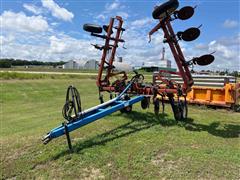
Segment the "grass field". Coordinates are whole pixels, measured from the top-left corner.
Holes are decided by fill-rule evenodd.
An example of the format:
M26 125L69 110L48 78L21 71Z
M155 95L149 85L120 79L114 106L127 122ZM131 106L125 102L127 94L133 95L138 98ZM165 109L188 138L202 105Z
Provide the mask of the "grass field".
M62 122L61 109L65 99L66 88L71 84L77 87L80 92L84 109L99 103L94 77L82 77L74 78L66 76L59 78L53 78L49 76L42 78L18 79L0 80L1 84L0 100L1 106L1 126L0 131L1 155L1 162L0 171L2 179L63 179L180 179L239 179L240 159L240 143L239 139L240 127L240 114L225 110L216 110L195 106L189 106L189 119L185 122L175 122L169 106L167 106L166 114L156 117L153 112L153 108L142 111L139 104L135 105L132 113L127 115L117 112L71 133L74 152L69 154L67 147L65 137L58 138L45 146L41 142L42 136Z

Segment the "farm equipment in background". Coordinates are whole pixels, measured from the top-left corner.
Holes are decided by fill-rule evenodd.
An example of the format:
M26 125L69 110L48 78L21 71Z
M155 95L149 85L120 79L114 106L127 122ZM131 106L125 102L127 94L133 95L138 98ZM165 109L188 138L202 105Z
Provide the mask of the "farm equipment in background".
M136 72L132 79L129 82L127 74L125 71L116 72L114 66L114 62L116 51L118 47L118 43L125 43L121 36L125 30L122 26L123 22L122 18L119 16L110 19L110 24L101 26L90 24L86 24L82 27L85 31L90 32L92 36L106 40L104 45L93 44L96 49L103 51L96 83L99 89L99 97L101 104L84 111L82 111L81 104L80 95L76 88L69 86L66 97L66 102L63 108L63 117L65 118L65 122L60 126L51 130L43 139L43 143L46 144L53 139L65 134L67 139L70 150L72 147L69 132L95 121L119 110L122 112L130 112L132 109L132 105L141 101L141 107L146 110L149 106L151 96L153 100L155 114L158 115L161 101L164 109L164 99L166 96L169 100L176 120L182 120L187 118L187 93L190 92L194 82L191 74L189 70L189 66L196 65L207 65L214 61L214 56L210 54L206 55L186 61L179 45L178 41L182 40L187 41L195 40L200 34L199 27L195 28L193 27L185 31L176 33L176 35L172 29L171 22L177 19L184 20L189 19L194 13L194 8L189 6L184 7L177 11L179 4L177 0L171 0L155 8L152 14L153 18L158 20L159 22L149 33L149 39L151 42L151 36L160 29L162 29L164 33L164 43L168 43L177 65L179 72L163 71L159 71L156 75L156 80L160 81L160 84L145 84L143 75ZM182 84L167 78L163 75L166 73L169 74L173 74L181 78L183 82ZM104 103L102 93L105 91L110 93L110 100ZM111 79L116 76L121 77L111 83ZM113 92L117 96L113 99ZM104 30L106 34L101 34ZM105 69L106 74L102 74ZM173 99L176 95L177 100Z
M188 103L205 105L215 107L223 107L230 108L235 111L239 112L240 111L239 107L240 99L240 83L238 83L236 77L231 76L201 75L193 75L194 84L190 92L189 91L186 98L188 102ZM183 84L183 81L179 77L169 74L168 74L167 78L175 81L178 83ZM162 82L158 80L157 75L158 77L158 72L154 72L153 77L153 84L158 84Z

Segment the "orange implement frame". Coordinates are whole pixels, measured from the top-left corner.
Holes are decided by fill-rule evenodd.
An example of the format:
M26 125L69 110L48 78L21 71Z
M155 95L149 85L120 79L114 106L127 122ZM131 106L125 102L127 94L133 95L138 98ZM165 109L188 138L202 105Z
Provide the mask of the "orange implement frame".
M206 87L197 86L193 86L191 91L187 94L187 100L189 103L200 104L218 106L227 107L231 107L234 105L238 105L240 96L239 98L240 83L230 83L228 84L224 84L226 85L222 88Z

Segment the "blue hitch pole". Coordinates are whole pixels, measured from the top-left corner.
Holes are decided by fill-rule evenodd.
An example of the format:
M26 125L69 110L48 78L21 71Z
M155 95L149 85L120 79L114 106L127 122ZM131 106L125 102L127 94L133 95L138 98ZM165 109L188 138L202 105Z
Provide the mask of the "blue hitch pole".
M44 136L42 140L45 145L53 139L61 136L65 134L67 138L69 148L71 151L72 147L69 132L73 131L97 120L113 113L126 107L134 104L144 99L145 96L142 95L133 97L129 100L125 101L122 100L122 96L125 94L135 81L133 79L127 86L117 97L104 103L91 108L81 112L79 117L73 121L67 122L69 123L64 123L60 126L57 127L53 129L45 136Z

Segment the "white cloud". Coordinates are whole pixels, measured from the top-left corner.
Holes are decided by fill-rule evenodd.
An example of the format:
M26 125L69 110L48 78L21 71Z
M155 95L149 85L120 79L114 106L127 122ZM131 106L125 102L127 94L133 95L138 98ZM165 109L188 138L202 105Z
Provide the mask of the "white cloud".
M23 7L27 10L37 15L44 13L43 12L43 10L39 7L36 6L32 4L23 4Z
M103 11L99 13L99 12L95 15L94 19L100 20L104 23L106 23L106 20L111 17L120 16L125 20L129 17L129 14L126 7L121 3L120 2L119 0L116 0L111 3L107 3L106 2L105 7Z
M72 59L86 59L93 58L99 60L100 56L101 56L100 51L95 50L90 44L89 39L76 39L70 36L63 33L55 31L51 32L47 32L35 33L23 33L9 32L15 38L12 39L4 34L4 35L0 37L1 42L3 42L0 49L2 58L11 58L31 60L46 61L57 61L61 60L66 61ZM91 40L92 43L96 42L96 40Z
M237 55L238 55L236 51L233 50L233 49L226 46L220 43L215 40L215 41L210 42L209 45L209 50L212 51L216 51L217 54L221 54L221 56L227 60L231 60L237 57Z
M7 36L0 35L0 44L1 46L5 45L9 45L7 44L14 42L15 39L14 36L11 35Z
M2 30L11 30L21 32L32 32L47 31L48 29L48 24L46 20L41 16L26 16L25 13L21 12L19 13L15 13L11 11L5 11L1 14L0 19L0 23L1 21L0 27L1 25Z
M68 48L66 42L62 41L63 40L56 38L58 37L52 36L48 39L50 39L50 50L48 50L52 53L63 54L69 52L70 48L69 46Z
M152 18L147 17L145 18L136 20L131 23L132 26L142 27L152 23L153 22Z
M42 0L42 3L43 7L44 7L51 11L52 16L53 16L59 19L66 21L71 21L74 16L74 14L66 9L61 7L52 0Z
M240 70L240 53L239 49L240 39L240 35L232 35L234 36L220 38L212 41L209 43L203 43L197 44L194 46L188 46L186 47L187 51L186 50L185 55L189 57L189 59L200 56L204 54L215 52L213 55L215 56L215 61L211 64L207 66L202 67L200 66L196 66L196 69L202 69L207 70L205 69L218 70L227 70L225 69L234 70Z
M97 19L105 20L106 18L107 17L103 14L99 14L96 18Z
M233 28L238 27L238 23L239 25L238 21L228 19L224 21L223 26L223 27L228 28Z
M112 3L108 3L105 5L105 9L108 11L112 11L120 8L120 2L119 1L115 1Z
M122 17L123 19L127 19L129 16L129 14L125 12L119 12L115 14L117 14L117 15Z

